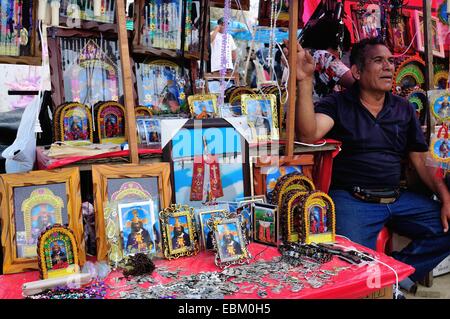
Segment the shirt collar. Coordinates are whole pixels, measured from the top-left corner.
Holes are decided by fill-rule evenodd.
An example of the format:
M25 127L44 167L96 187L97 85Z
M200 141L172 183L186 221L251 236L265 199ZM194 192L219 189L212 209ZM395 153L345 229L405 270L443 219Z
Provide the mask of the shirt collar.
M360 90L359 81L355 81L351 88L350 88L346 91L347 95L347 97L351 99L354 102L359 103ZM393 107L394 106L392 93L390 92L386 92L385 96L384 107L389 106Z

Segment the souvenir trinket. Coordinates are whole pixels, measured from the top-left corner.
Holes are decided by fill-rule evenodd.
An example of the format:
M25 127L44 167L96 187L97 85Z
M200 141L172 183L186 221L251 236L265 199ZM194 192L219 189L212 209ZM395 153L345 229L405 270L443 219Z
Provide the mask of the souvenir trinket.
M393 93L398 95L405 96L408 89L413 89L422 88L425 82L425 62L418 56L413 56L400 61L396 67L396 72L395 72L392 90Z
M54 119L54 131L55 141L60 141L72 145L80 145L93 142L93 135L92 116L90 110L87 106L80 103L65 103L58 107L55 112Z
M247 116L247 121L252 133L252 142L256 143L262 141L279 140L278 118L276 96L272 94L266 95L251 94L253 95L243 94L241 96L242 114Z
M277 246L279 237L278 212L277 206L268 204L258 203L254 203L253 216L253 238L255 242L257 242L272 246Z
M189 104L192 117L196 119L206 119L210 118L217 117L218 114L217 109L217 97L213 93L208 95L194 95L188 97Z
M429 105L431 113L437 121L439 123L447 123L450 119L450 90L432 90L428 92Z
M99 103L95 106L96 122L97 138L100 144L108 143L121 144L126 142L126 130L125 109L122 105L118 103L113 101L103 102Z
M37 252L38 256L38 262L41 279L63 277L80 271L79 265L78 248L73 232L67 227L57 224L53 224L55 225L47 227L45 231L42 232L38 240Z

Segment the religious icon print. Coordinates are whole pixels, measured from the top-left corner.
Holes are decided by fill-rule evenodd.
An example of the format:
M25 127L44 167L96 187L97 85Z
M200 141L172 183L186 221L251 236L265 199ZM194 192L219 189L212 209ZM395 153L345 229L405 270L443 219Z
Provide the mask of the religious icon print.
M187 250L188 247L191 246L190 229L189 230L188 220L187 216L177 216L175 217L169 217L170 239L169 243L171 252L175 253L177 251L182 251Z
M278 238L277 223L277 213L276 206L265 204L255 203L253 217L254 221L253 236L255 242L259 242L264 244L273 245L277 245Z

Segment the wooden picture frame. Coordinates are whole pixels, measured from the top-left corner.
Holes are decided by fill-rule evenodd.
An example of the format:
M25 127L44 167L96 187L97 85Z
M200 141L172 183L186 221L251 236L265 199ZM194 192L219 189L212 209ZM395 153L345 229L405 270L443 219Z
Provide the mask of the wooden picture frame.
M361 6L358 4L354 4L350 6L351 13L351 17L353 21L354 30L355 42L358 42L362 40L367 38L378 37L381 35L381 8L379 4L369 3L371 4L364 4Z
M170 165L167 163L148 164L96 165L92 167L92 173L95 204L95 212L97 251L97 260L109 260L113 262L119 262L123 259L118 242L119 223L118 216L114 217L114 212L116 208L114 203L139 199L140 200L145 200L151 197L155 203L155 214L170 206L172 194L172 189L170 183ZM111 234L107 234L107 230L111 230ZM162 255L162 247L160 250Z
M29 6L24 7L24 2L13 1L14 7L9 7L10 1L2 1L1 10L5 12L5 18L13 22L2 27L2 39L6 40L4 43L0 42L0 63L9 64L20 64L41 66L42 62L42 52L39 38L37 12L38 0L32 0L25 3ZM20 19L19 24L16 22ZM16 30L21 27L20 31Z
M93 135L93 121L91 111L87 106L80 103L65 103L57 107L53 118L54 130L54 140L64 142L71 145L79 145L93 143L94 138Z
M118 102L123 94L122 74L117 34L110 32L104 32L76 29L51 28L47 37L51 78L52 106L53 110L58 106L67 102L79 102L92 107L97 103L110 100Z
M444 45L441 40L440 36L441 32L441 26L437 17L431 16L432 42L432 49L433 55L441 58L445 58L445 54ZM416 47L419 52L424 52L424 43L423 20L423 14L415 9L414 14L414 22L415 30L417 34L416 39Z
M259 3L258 21L259 21L258 25L263 26L270 26L271 19L271 1L267 0L260 0ZM277 24L278 27L289 27L289 0L275 0L278 2L282 2L282 6L281 11L278 17ZM303 28L304 24L303 19L304 5L304 1L298 1L299 12L298 13L298 28ZM279 3L276 9L280 10Z
M55 278L68 276L72 274L80 272L77 244L74 234L69 228L58 224L48 227L46 231L42 233L38 241L38 260L40 275L41 279Z
M8 274L34 270L38 270L37 245L37 237L46 226L58 223L65 224L73 231L77 242L78 254L81 266L86 262L85 251L85 242L83 234L83 223L81 211L80 179L78 168L66 168L49 171L35 171L27 173L0 175L0 191L2 236L1 240L3 252L3 273Z
M271 156L259 157L253 167L253 177L254 191L255 195L266 195L269 199L269 195L273 190L279 178L293 172L300 172L313 181L314 155L312 154L301 154L303 155L283 156Z
M178 205L174 204L160 212L160 217L162 229L163 244L164 250L164 255L166 259L175 259L184 256L189 256L196 255L199 251L199 247L198 236L195 221L194 211L193 208L186 205Z
M252 133L252 141L256 143L263 141L279 140L279 128L277 108L277 100L275 95L271 94L243 94L241 96L242 114L247 116L248 124Z
M191 114L193 118L202 120L203 119L213 118L218 116L217 103L217 96L213 94L206 95L192 95L188 97L189 106L190 108Z
M127 142L127 129L126 112L125 108L122 104L112 101L105 102L100 102L94 106L96 121L96 139L100 144L107 143L121 144Z
M170 114L168 115L188 114L189 112L187 97L191 90L190 83L190 71L185 65L177 63L173 61L162 59L158 59L150 61L143 59L136 59L134 65L136 77L136 83L135 88L137 93L138 103L143 106L149 108L154 115Z
M222 269L233 265L249 263L251 258L251 255L248 249L248 244L247 239L243 234L243 227L240 218L231 218L215 219L212 224L212 228L214 232L214 237L213 241L216 252L215 259L215 264Z
M243 136L227 121L219 118L215 119L199 120L190 119L186 123L163 149L163 162L170 162L171 168L171 178L173 193L173 203L184 204L194 207L200 207L202 202L216 201L220 202L235 201L236 197L250 196L248 158L248 144ZM215 154L206 153L213 159L209 166L210 170L219 171L220 178L214 180L211 187L211 178L209 183L197 183L201 177L194 175L194 171L203 171L202 162L199 157L200 151L203 155L205 151L204 145L208 146L214 140ZM209 184L209 190L205 191Z

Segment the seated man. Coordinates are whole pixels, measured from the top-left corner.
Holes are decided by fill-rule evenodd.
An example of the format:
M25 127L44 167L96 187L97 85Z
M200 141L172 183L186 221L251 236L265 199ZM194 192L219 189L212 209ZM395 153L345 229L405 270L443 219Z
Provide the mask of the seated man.
M448 232L448 221L450 217L450 195L446 186L441 179L435 178L435 168L425 166L426 153L428 149L414 110L405 99L390 93L394 74L394 60L391 52L380 39L366 39L354 45L350 58L351 70L356 81L352 88L344 92L334 93L324 98L314 107L312 97L314 69L314 58L298 44L297 49L297 60L296 73L299 91L296 116L296 133L301 142L312 143L325 136L342 141L342 150L333 163L333 173L330 194L336 205L336 232L374 250L378 234L386 224L398 234L411 238L412 242L400 252L393 253L394 258L414 267L417 271L409 278L414 281L419 281L445 258L450 254L450 236ZM441 204L422 195L399 189L401 170L401 159L408 156L421 178L432 191L439 196ZM367 193L372 193L380 189L387 193L392 193L391 198L367 197Z

